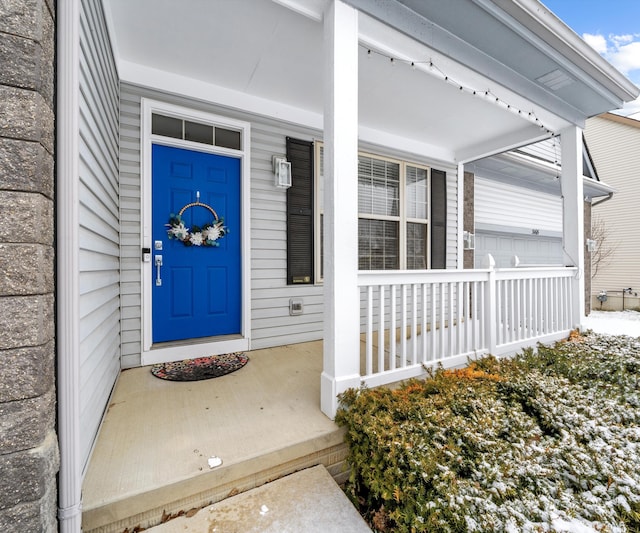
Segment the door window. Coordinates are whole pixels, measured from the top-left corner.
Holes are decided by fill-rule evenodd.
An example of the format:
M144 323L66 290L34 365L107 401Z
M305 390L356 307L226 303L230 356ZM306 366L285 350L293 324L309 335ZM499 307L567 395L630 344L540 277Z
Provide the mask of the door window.
M241 131L206 123L183 119L156 113L152 113L152 134L204 144L237 150L242 150L242 138Z

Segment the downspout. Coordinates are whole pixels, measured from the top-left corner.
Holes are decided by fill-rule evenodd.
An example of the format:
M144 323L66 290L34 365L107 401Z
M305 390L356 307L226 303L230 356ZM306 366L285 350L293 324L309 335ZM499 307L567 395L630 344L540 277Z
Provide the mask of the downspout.
M612 192L610 192L606 197L602 198L597 201L593 201L591 202L591 206L594 207L596 205L598 205L607 201L611 199L612 198L614 193Z
M58 516L60 533L77 533L81 531L81 495L82 473L80 442L79 351L79 295L78 274L79 268L78 207L79 141L79 56L80 0L67 0L57 3L57 42L56 179L56 231L57 269L56 288L57 314L56 318L57 354L58 433L60 453L60 469L58 487Z

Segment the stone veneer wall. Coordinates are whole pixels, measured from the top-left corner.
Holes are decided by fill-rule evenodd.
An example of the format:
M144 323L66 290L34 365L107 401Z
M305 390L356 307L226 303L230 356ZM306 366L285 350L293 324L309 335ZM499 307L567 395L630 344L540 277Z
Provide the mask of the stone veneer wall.
M54 116L55 0L1 0L0 5L0 203L2 210L0 221L0 363L3 367L0 382L0 531L33 533L57 531L57 476L59 460L56 430L54 291Z

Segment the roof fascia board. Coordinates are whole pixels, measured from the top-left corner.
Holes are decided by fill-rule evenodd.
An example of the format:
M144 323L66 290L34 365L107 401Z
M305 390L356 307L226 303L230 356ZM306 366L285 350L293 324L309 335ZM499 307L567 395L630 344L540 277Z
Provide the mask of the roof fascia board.
M540 35L540 27L535 27L538 32L534 31L529 27L540 26L536 17L513 16L522 14L516 11L517 3L510 0L506 3L501 0L471 0L476 4L509 27L522 38L540 50L555 61L572 76L576 78L596 92L610 103L612 108L620 108L625 99L612 90L611 84L607 83L612 75L623 76L595 52L599 59L609 67L609 76L603 75L601 70L597 70L591 61L585 60L584 54L576 53L575 48L566 44L567 40L554 36L551 31L545 40ZM558 19L557 31L562 31L569 37L574 37L588 47L582 40ZM598 83L593 83L594 77Z
M489 0L497 5L521 24L560 53L569 61L592 77L623 101L629 101L638 97L640 89L607 61L572 30L560 19L537 0ZM488 0L472 0L478 3L486 4Z
M622 124L636 128L640 128L640 120L633 119L629 117L627 117L613 113L605 113L597 117L601 118Z
M497 83L514 91L564 120L579 127L584 127L584 113L552 93L454 35L450 32L421 16L396 0L343 0L362 12L392 27L424 45L479 73Z
M612 195L618 191L615 188L603 182L599 181L595 181L589 177L583 176L583 180L584 194L590 198Z

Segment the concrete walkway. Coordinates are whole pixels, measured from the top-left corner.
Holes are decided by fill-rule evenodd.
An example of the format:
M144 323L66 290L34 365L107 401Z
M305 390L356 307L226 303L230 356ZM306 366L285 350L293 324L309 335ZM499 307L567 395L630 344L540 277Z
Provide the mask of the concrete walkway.
M190 518L180 517L146 531L153 533L339 533L371 533L370 529L325 468L320 465L301 471L206 507Z

